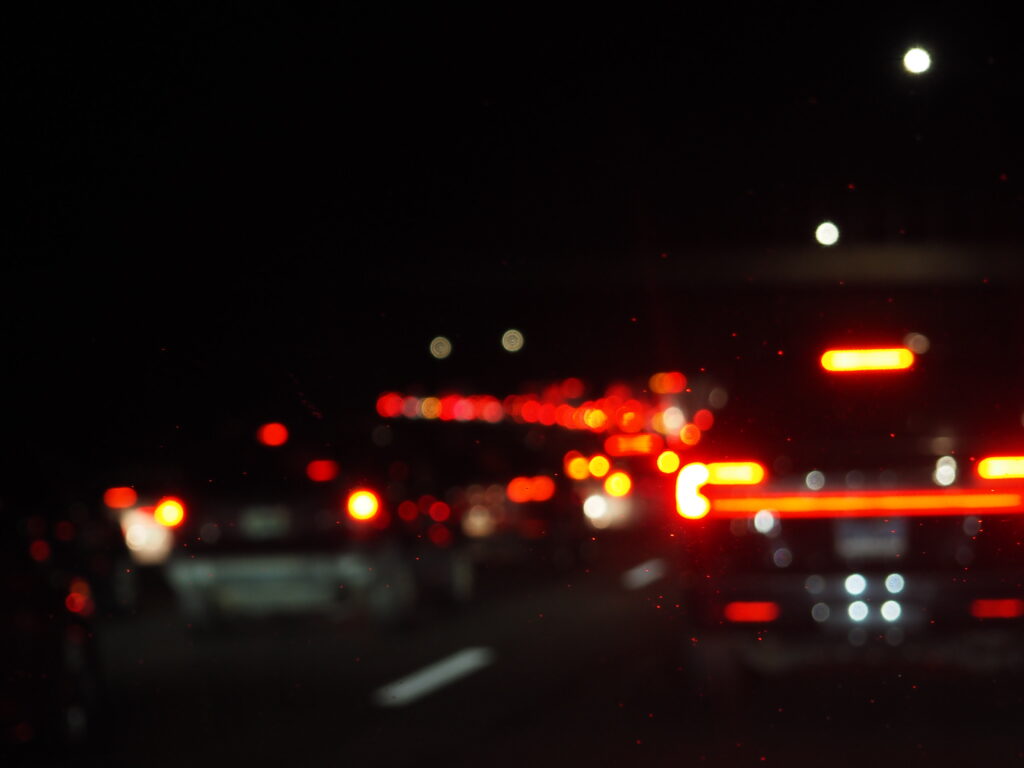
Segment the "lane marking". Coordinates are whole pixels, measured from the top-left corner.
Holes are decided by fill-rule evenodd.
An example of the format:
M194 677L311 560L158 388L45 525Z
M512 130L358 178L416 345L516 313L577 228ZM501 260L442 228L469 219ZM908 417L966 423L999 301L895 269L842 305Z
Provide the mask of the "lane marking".
M622 576L622 584L627 589L633 590L642 588L662 578L666 573L666 561L661 558L656 558L644 562L626 571Z
M458 652L380 688L373 695L374 702L381 707L398 707L410 704L441 688L473 673L493 663L496 655L492 649L483 647L471 647Z

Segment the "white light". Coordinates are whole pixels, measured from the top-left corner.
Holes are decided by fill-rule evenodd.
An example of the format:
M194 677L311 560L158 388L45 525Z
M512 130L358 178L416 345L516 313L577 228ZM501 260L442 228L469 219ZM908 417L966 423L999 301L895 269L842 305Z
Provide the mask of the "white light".
M452 349L452 345L449 339L443 336L438 336L431 341L429 349L432 356L437 359L443 359L448 357L451 353Z
M904 577L898 573L888 574L885 580L885 586L888 592L895 594L899 593L904 589L905 583Z
M607 515L608 509L608 503L606 498L600 495L593 495L584 500L583 509L585 515L592 520L598 520L603 518Z
M848 606L848 616L854 621L860 622L867 618L869 611L867 604L862 601L855 601Z
M915 47L907 51L903 59L903 64L907 71L913 74L920 74L925 72L930 68L931 60L929 53L925 50L921 48Z
M814 491L821 490L825 484L825 477L823 473L817 470L809 472L806 476L805 481L807 488Z
M937 460L935 470L933 474L933 479L935 483L941 486L949 486L955 482L957 473L957 462L952 456L943 456Z
M815 237L818 243L825 246L832 246L839 240L839 229L835 224L829 221L825 221L818 225L815 231Z
M524 344L524 339L523 335L519 330L513 329L508 329L503 335L501 341L503 347L506 351L515 352L521 350Z
M852 574L846 578L844 585L847 592L852 595L860 595L866 589L867 583L865 578L859 574Z
M880 611L884 619L891 622L897 620L901 614L901 605L896 601L890 600L883 603L880 609Z
M678 407L672 406L665 410L662 417L664 426L666 433L677 433L682 429L686 422L686 417L682 410Z
M830 610L827 604L818 602L811 609L812 618L817 622L821 623L826 621L830 615Z
M754 521L754 527L759 533L766 534L770 533L775 526L775 518L771 511L767 510L760 510L755 514Z
M930 349L930 341L924 334L913 332L906 335L903 340L904 345L916 354L924 354Z

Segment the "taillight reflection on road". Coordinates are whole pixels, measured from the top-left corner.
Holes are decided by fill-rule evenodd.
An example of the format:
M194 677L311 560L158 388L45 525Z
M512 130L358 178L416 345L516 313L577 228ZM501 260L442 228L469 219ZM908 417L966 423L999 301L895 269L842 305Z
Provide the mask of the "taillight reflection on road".
M337 462L330 460L313 460L308 463L306 469L307 476L314 482L328 482L336 478L339 469Z

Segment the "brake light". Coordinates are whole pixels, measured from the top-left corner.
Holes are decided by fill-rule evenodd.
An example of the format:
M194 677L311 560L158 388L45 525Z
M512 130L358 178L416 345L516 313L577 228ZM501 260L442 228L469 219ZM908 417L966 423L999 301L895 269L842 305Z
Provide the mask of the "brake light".
M735 601L727 604L724 609L725 618L730 622L745 623L760 623L771 622L777 619L779 615L779 607L777 603L764 601Z
M605 480L604 487L607 493L614 497L621 497L625 496L630 492L632 485L629 475L624 472L619 471L613 473Z
M179 499L172 497L166 497L157 504L153 512L153 517L156 522L165 527L175 527L181 524L185 515L185 508L183 504Z
M307 464L306 471L308 477L315 482L328 482L332 480L337 476L339 469L338 464L333 460L321 459L311 461Z
M274 422L262 425L257 431L257 438L259 442L267 446L274 447L280 446L287 442L289 434L287 428L281 423Z
M351 493L347 502L347 509L349 516L358 521L365 521L373 519L377 514L380 507L380 503L376 494L368 490L358 490Z
M134 506L137 500L137 494L135 490L129 487L113 487L106 490L103 497L105 505L112 509L125 509Z
M1024 457L1014 456L1006 456L1002 457L988 457L979 462L977 470L980 477L984 479L1001 479L1024 478Z
M1011 598L1009 599L975 599L971 605L971 615L976 618L1000 618L1009 619L1024 616L1024 600Z
M914 353L906 347L897 348L879 348L827 350L821 357L821 364L824 369L830 372L855 372L904 370L909 368L913 365L915 358Z
M604 445L605 451L612 456L648 455L659 452L663 446L663 441L660 436L653 434L617 434L606 438Z
M506 490L506 494L510 501L517 503L542 502L549 500L555 494L555 485L553 480L548 476L517 477L508 483Z
M769 510L777 516L808 518L856 517L922 516L957 516L969 511L991 510L1007 514L1021 514L1024 510L1024 497L1019 493L993 493L951 489L940 492L919 490L908 490L899 492L867 491L852 494L819 492L795 494L775 493L756 496L717 497L711 502L717 517L742 517L754 514L761 510Z
M763 466L756 462L717 462L707 465L708 473L707 484L718 485L753 485L761 483L764 479L765 473Z

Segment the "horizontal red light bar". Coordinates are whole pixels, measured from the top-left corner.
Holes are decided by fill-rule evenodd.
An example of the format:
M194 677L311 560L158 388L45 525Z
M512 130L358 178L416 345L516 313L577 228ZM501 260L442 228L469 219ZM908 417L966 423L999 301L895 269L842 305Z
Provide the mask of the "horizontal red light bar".
M1024 457L1018 456L1003 456L999 457L988 457L979 462L977 470L980 477L984 479L1017 479L1024 478Z
M730 622L743 623L758 623L771 622L777 619L779 615L779 608L776 602L738 601L727 603L724 609L725 618Z
M613 456L644 455L650 455L661 452L665 441L657 434L617 434L608 437L604 442L605 452Z
M853 372L906 370L913 365L915 359L914 354L911 350L904 347L894 348L836 349L826 351L821 358L821 364L824 369L830 372Z
M764 509L770 510L781 517L802 518L921 516L963 515L968 512L991 511L1006 514L1024 514L1024 496L1020 493L993 493L963 489L952 489L939 492L929 490L883 491L867 491L854 494L818 492L791 494L784 493L711 498L711 514L720 517L746 517Z
M971 615L976 618L1000 618L1009 619L1024 616L1024 600L1010 598L1008 599L975 599L971 605Z

